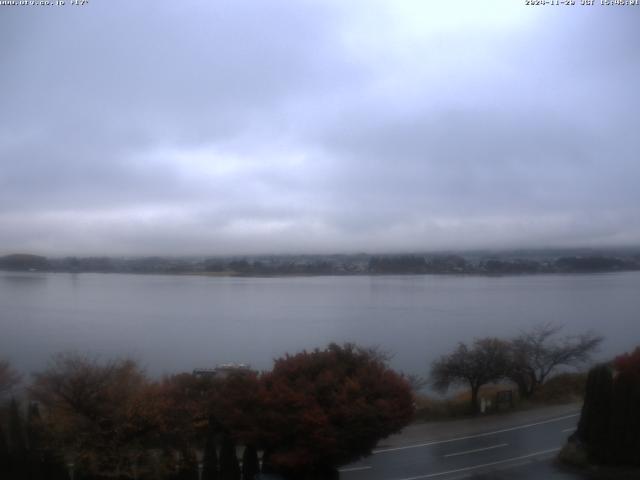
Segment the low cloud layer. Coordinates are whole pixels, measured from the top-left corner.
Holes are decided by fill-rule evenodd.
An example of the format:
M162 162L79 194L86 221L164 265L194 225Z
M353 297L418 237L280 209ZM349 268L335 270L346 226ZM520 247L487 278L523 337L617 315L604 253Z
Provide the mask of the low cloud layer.
M93 0L85 7L0 6L0 65L4 79L0 95L0 252L33 251L48 254L196 254L384 251L561 246L637 245L640 241L639 137L637 133L640 7L527 7L511 0L481 6L474 1L437 6L418 1L243 1L136 2Z

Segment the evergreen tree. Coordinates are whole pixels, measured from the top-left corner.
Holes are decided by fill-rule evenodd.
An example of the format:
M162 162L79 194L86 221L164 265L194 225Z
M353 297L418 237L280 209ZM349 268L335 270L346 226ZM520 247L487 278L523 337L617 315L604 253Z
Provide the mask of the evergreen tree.
M600 365L591 369L588 376L584 403L577 431L571 440L577 440L585 446L590 460L595 463L606 463L614 465L640 465L640 385L640 347L632 353L623 355L615 359L613 363L616 373L615 377L610 365Z
M253 480L259 472L259 464L258 460L257 451L255 447L251 446L246 446L243 453L242 470L242 480Z
M50 448L44 447L40 453L41 457L40 468L40 477L35 477L44 480L69 480L69 475L62 457L53 452Z
M178 480L179 476L180 468L179 460L176 458L175 453L167 449L161 453L159 463L160 467L160 471L163 472L162 478L169 480Z
M41 419L37 403L30 403L27 415L27 434L28 454L29 476L30 480L41 480L43 477L43 455L41 438L40 423Z
M9 450L2 427L0 424L0 478L9 478L10 474L10 457Z
M271 452L268 448L263 451L262 459L261 472L265 474L271 474L276 473L276 471L273 467L271 460Z
M184 449L181 455L181 460L179 466L178 478L181 480L197 480L198 476L197 471L197 463L196 458L192 450Z
M26 430L28 447L30 451L41 448L40 429L41 418L38 405L36 402L31 402L28 408L27 415L27 426Z
M633 378L623 373L618 375L614 383L611 409L611 413L607 461L613 464L637 464L640 459L640 454L638 442L639 434L638 427L638 408L640 404L638 396L638 387Z
M12 478L17 479L22 479L28 477L27 466L27 452L22 419L20 415L18 404L14 397L10 403L9 412L9 447L11 466Z
M240 480L240 468L236 453L235 444L229 435L225 435L223 438L220 455L220 474L219 476L220 480Z
M587 378L583 408L577 430L577 437L587 445L587 451L590 458L597 462L605 461L609 436L609 429L611 413L611 402L613 383L613 377L611 369L608 365L599 365L590 370Z
M202 480L218 480L218 458L216 450L216 446L215 435L210 427L210 430L206 440L203 459L203 471Z
M41 475L43 480L69 480L69 475L63 457L52 450L52 449L45 446L42 450L41 455L42 460L41 463Z

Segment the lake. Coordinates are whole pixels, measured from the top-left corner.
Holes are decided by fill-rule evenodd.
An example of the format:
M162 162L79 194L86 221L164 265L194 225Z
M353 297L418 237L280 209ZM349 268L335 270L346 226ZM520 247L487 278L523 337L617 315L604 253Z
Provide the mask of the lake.
M566 333L579 333L592 329L606 337L598 357L602 358L628 350L640 343L640 272L572 275L541 275L498 277L436 275L256 278L152 275L31 273L0 272L0 356L11 360L17 368L27 373L42 368L51 353L72 349L106 356L127 355L139 360L151 374L177 372L229 362L246 362L258 369L269 369L273 358L304 349L322 347L332 341L352 341L364 345L378 345L394 354L392 367L411 373L427 374L430 361L454 348L457 342L481 336L511 336L532 325L548 320L564 324Z

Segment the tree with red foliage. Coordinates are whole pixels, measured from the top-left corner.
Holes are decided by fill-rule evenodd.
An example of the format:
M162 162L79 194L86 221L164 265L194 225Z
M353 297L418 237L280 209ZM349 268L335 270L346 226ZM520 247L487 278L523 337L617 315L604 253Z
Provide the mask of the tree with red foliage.
M262 447L269 452L269 466L295 478L312 478L334 472L337 466L350 462L370 453L380 439L398 431L411 421L414 409L412 393L407 381L389 368L369 350L359 348L352 344L339 345L331 344L324 350L315 350L277 359L272 371L262 376L260 390L262 414L257 423Z
M214 478L217 474L216 442L221 438L227 438L229 445L238 440L244 444L255 445L257 440L256 419L260 414L258 373L251 371L238 370L223 378L200 377L185 373L178 374L166 377L154 386L153 402L157 407L159 445L171 445L187 453L203 447L207 453L206 470L206 478ZM232 477L236 474L231 462L224 463L221 456L220 461L220 474L223 478L228 472Z
M207 436L209 424L210 406L213 384L211 379L200 377L187 373L180 373L163 378L159 383L153 385L153 402L158 410L156 416L160 421L158 429L162 445L170 444L182 449L203 446Z
M614 367L619 373L627 375L632 375L640 377L640 347L636 347L634 351L630 353L626 353L615 358L614 363Z
M214 379L209 397L209 406L210 420L215 431L222 434L231 436L235 440L247 445L256 445L259 432L256 428L256 420L262 413L262 407L259 396L260 386L260 379L257 372L249 370L240 370L230 373L224 378Z

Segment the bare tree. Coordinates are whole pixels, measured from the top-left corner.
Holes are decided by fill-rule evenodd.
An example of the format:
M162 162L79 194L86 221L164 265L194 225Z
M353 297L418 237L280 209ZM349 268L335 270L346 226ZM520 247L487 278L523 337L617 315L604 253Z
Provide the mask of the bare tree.
M21 380L21 376L18 372L13 369L11 365L8 361L4 360L5 361L0 361L0 399L10 392L15 386L19 384Z
M125 359L101 362L94 358L73 352L54 355L47 369L34 375L34 381L30 388L31 398L38 401L43 410L43 423L52 442L74 460L78 466L93 474L135 477L131 470L146 435L154 428L154 415L157 410L153 399L148 393L148 383L144 373L134 361Z
M414 393L418 393L424 388L429 385L429 379L417 374L409 374L404 376L407 382L408 382L411 389Z
M376 344L366 347L361 347L360 351L368 355L372 358L386 365L395 357L395 353L390 350L383 348L380 344Z
M534 326L530 331L523 332L511 341L510 352L510 362L508 376L517 386L521 397L528 398L542 385L552 372L560 366L572 366L576 367L587 362L603 340L603 337L591 331L581 335L557 337L563 326L548 322Z
M506 374L509 361L509 348L508 343L496 338L476 339L470 349L465 343L460 343L455 351L448 355L443 356L433 363L431 371L431 384L439 391L446 392L452 384L467 384L471 391L470 407L475 414L478 410L478 393L481 386L502 379Z

